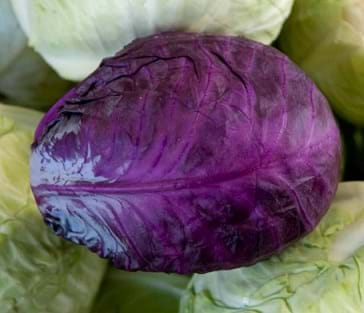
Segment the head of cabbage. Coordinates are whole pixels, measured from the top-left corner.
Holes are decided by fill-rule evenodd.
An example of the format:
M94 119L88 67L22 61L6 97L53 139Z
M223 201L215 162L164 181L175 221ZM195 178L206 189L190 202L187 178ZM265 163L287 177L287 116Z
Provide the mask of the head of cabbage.
M73 80L81 80L97 68L102 58L112 55L134 39L159 32L181 30L186 31L238 35L243 35L264 43L271 43L277 36L284 21L290 12L293 0L198 0L135 0L131 1L123 0L106 0L100 1L78 0L12 0L16 14L23 29L30 39L30 43L59 74L65 78Z
M279 41L280 48L294 61L305 70L318 85L329 100L337 114L348 121L359 126L364 126L364 6L364 0L296 0L291 15L284 26Z

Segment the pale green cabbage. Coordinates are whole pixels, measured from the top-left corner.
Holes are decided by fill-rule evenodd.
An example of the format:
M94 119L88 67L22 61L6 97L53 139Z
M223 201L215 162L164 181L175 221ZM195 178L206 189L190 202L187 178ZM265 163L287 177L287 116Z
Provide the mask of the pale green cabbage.
M337 114L349 121L358 125L364 126L364 0L296 0L290 17L284 26L279 41L280 48L309 74L328 98Z
M359 313L364 312L364 182L346 182L340 184L336 198L327 214L316 229L312 233L289 248L281 254L253 266L229 271L213 272L207 274L194 276L181 302L180 313L339 313Z
M29 184L28 163L34 128L41 117L41 113L12 106L7 106L0 104L0 313L85 313L90 311L92 303L101 281L105 266L105 262L83 248L66 242L53 234L44 223L34 201Z
M128 272L110 268L102 285L94 306L93 313L177 313L180 298L189 281L189 277L173 274L158 273Z
M12 103L24 105L25 104L30 107L41 109L46 109L51 105L70 88L71 84L61 79L44 61L33 49L28 47L28 40L21 29L15 16L11 5L10 0L0 0L0 93L7 97Z
M79 0L12 0L15 11L24 30L30 38L30 43L61 76L73 80L80 80L92 72L99 64L102 58L113 54L135 38L158 32L177 30L220 33L224 34L241 35L266 43L271 43L277 36L284 21L290 12L293 0L132 0L103 0L99 1Z

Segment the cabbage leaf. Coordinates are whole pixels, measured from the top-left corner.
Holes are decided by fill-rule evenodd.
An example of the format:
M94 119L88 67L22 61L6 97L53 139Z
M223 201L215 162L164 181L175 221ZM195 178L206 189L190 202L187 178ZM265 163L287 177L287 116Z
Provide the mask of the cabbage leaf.
M11 0L20 23L30 39L30 43L61 76L73 80L81 80L97 68L102 58L112 55L134 39L159 32L177 30L236 35L243 35L264 43L271 43L277 36L284 21L290 12L293 0L198 0L106 0L100 1L78 0Z
M305 70L318 85L329 100L337 114L348 121L359 126L364 126L364 6L364 0L296 0L291 15L284 26L279 41L279 46L289 57Z

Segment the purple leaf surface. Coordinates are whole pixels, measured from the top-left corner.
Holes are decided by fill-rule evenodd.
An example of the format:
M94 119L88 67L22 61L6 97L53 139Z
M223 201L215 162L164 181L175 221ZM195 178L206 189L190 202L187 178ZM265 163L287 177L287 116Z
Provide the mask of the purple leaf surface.
M310 232L324 215L336 191L338 181L341 150L339 131L326 100L311 80L284 55L273 48L242 38L184 33L164 33L136 40L113 57L105 59L97 70L54 105L38 126L32 150L31 165L31 184L37 202L46 222L58 235L89 248L121 269L186 273L228 269L251 264L280 251L290 243Z

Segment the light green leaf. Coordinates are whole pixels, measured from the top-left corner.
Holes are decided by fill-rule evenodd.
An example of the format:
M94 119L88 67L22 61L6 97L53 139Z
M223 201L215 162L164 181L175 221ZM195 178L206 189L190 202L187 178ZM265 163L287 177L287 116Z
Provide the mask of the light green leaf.
M308 73L311 78L315 81L328 98L337 114L348 121L364 127L364 6L364 2L360 0L296 0L291 15L284 26L279 41L279 45L283 51Z

